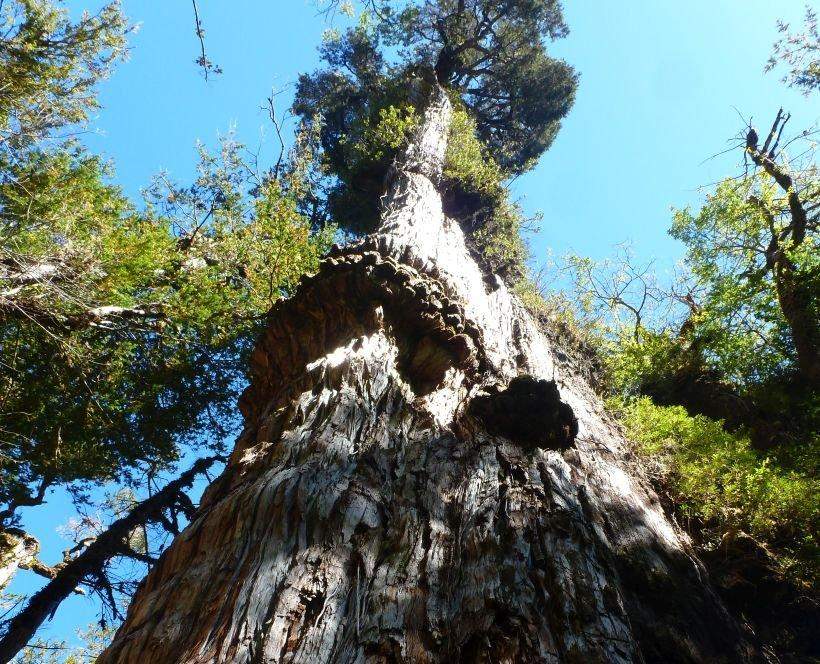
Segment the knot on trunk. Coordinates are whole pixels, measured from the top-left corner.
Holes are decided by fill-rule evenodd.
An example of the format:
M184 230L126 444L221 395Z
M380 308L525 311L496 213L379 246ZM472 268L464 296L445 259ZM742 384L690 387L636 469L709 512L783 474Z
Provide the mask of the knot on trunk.
M489 433L504 437L526 448L565 450L572 445L578 432L578 422L571 407L560 399L559 391L555 381L540 380L528 375L522 375L513 379L505 389L496 384L486 388L482 393L473 398L468 408L468 413L482 423Z
M294 381L304 373L307 364L357 337L385 329L395 338L399 351L399 369L417 394L429 393L439 385L449 368L459 368L471 377L482 370L486 363L481 332L466 316L463 305L449 296L444 286L434 278L399 260L384 254L377 241L356 244L350 251L335 250L321 263L318 273L302 278L297 298L279 301L272 309L267 330L257 344L251 358L251 384L240 399L240 408L247 419L255 419L275 394L286 401L290 393L279 393L284 386L298 387Z

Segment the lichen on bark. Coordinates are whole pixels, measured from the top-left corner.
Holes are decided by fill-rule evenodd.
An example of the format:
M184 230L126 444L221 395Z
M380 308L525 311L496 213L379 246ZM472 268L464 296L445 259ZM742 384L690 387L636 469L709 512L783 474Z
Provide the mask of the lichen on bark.
M5 590L13 579L18 569L28 567L35 561L40 549L39 543L35 538L16 528L7 528L0 530L0 591Z

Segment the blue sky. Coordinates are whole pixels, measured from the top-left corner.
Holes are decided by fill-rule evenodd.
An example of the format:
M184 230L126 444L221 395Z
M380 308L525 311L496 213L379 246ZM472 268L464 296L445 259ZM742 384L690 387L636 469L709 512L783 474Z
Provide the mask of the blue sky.
M570 251L599 258L611 254L614 245L629 239L640 258L656 257L661 266L671 266L681 255L681 247L666 235L672 206L696 205L702 195L697 188L738 171L738 153L703 161L723 149L742 126L735 107L760 127L767 127L780 104L793 113L793 130L818 122L819 105L782 85L777 74L763 74L778 17L799 23L803 13L802 0L628 0L576 0L564 2L571 34L551 50L581 71L578 99L554 145L536 169L513 185L527 212L545 214L541 232L531 239L535 260L543 260L549 248L558 256ZM316 47L326 26L309 0L198 0L210 56L225 72L205 82L193 62L198 52L189 0L122 0L126 12L141 28L131 39L131 57L102 88L103 107L83 141L113 161L118 180L133 197L161 168L185 183L194 170L196 141L213 144L218 134L235 127L240 139L255 147L270 129L262 104L273 88L284 89L279 109L285 110L297 74L317 67ZM55 532L55 523L64 523L72 511L62 496L53 495L47 508L26 520L33 533L43 541L46 561L55 561L66 544ZM46 635L71 639L74 629L93 620L93 607L83 598L72 598L60 608ZM71 0L66 3L72 12L99 7L97 0ZM31 589L38 583L22 573L16 591ZM263 148L272 154L276 143L268 136Z
M685 3L666 0L577 0L564 3L571 34L551 49L581 71L577 101L555 143L535 170L518 181L514 188L528 212L544 212L543 230L532 242L536 260L550 247L558 256L570 250L598 257L609 254L614 244L631 239L638 254L672 260L680 255L680 247L666 236L670 207L697 203L699 187L736 171L737 153L701 163L727 146L726 141L742 128L735 107L761 127L769 124L780 104L793 112L793 128L816 122L820 108L780 83L778 75L762 73L779 17L799 23L803 12L803 0L693 0ZM182 180L192 172L195 141L211 142L234 126L240 139L255 146L270 125L260 107L273 88L283 89L280 108L285 110L297 74L317 67L316 47L326 26L309 0L199 0L210 57L223 67L224 73L205 82L192 63L198 52L190 3L186 0L124 0L124 9L141 30L133 37L131 58L101 90L104 107L94 125L99 134L87 137L90 146L114 160L119 180L135 195L161 167ZM100 4L89 0L69 0L72 9ZM268 135L267 148L275 148Z

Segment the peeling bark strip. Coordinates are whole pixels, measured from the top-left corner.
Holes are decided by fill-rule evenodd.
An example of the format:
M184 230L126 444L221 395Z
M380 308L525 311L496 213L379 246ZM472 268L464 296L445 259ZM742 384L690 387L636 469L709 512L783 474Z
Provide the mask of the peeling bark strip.
M457 223L444 217L434 181L446 143L449 104L440 92L410 149L412 168L399 164L390 178L380 230L359 244L336 252L291 300L277 308L253 358L252 384L241 402L246 426L224 474L207 490L198 514L149 574L101 663L188 662L687 662L752 660L752 652L713 592L685 536L666 517L616 428L583 378L566 366L515 297L503 285L488 292ZM557 422L561 444L530 446L508 437L509 425L482 424L479 415L492 411L488 394L520 395L519 416L530 405L547 428Z

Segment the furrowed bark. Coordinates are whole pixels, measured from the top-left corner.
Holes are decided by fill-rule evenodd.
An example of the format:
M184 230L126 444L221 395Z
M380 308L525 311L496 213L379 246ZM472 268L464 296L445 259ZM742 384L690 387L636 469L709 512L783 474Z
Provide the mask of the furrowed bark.
M59 568L49 583L31 597L24 609L11 619L0 641L0 662L7 663L24 648L40 626L51 617L60 604L87 576L100 570L105 562L115 556L123 553L125 540L135 528L155 518L158 512L172 504L179 492L191 485L195 478L214 464L217 459L213 457L198 460L191 468L151 497L140 503L125 516L115 521L76 557Z
M224 473L206 492L197 515L150 572L101 663L184 662L689 662L753 660L754 654L716 596L685 535L666 517L615 423L561 350L552 346L507 287L472 261L458 224L443 215L437 186L451 106L438 88L406 156L389 175L380 230L357 243L333 250L316 275L305 279L295 297L277 305L252 357L252 382L240 402L246 425Z

